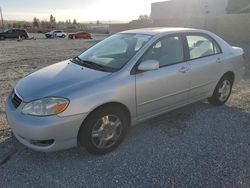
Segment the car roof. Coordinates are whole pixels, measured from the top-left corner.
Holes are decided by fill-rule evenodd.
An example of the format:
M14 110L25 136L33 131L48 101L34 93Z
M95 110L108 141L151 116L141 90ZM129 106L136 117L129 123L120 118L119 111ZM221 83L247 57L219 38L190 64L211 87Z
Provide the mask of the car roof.
M130 30L124 31L119 33L130 33L143 34L152 35L156 35L164 33L172 34L171 33L188 32L201 32L205 33L205 31L203 30L191 28L172 27L157 27L153 28L145 28Z

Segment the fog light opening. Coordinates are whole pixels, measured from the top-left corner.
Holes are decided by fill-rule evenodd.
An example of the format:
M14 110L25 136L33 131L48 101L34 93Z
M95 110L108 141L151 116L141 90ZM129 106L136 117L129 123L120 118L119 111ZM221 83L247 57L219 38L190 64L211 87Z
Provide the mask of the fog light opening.
M30 143L34 145L44 147L52 145L54 142L54 140L52 139L48 139L50 140L30 140Z

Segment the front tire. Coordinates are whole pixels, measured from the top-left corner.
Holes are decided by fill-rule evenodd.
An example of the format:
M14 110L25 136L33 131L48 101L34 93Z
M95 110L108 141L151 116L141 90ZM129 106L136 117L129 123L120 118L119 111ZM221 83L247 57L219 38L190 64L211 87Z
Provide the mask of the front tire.
M89 115L80 128L78 136L78 140L81 146L85 147L87 151L91 153L96 155L100 155L105 154L112 151L119 146L123 139L126 134L127 128L129 124L128 118L122 109L117 107L111 106L105 106L107 107L102 107L98 109Z
M224 105L228 100L231 94L232 90L233 83L233 79L229 76L225 76L221 78L221 79L217 85L213 94L214 95L207 100L212 104L217 105Z

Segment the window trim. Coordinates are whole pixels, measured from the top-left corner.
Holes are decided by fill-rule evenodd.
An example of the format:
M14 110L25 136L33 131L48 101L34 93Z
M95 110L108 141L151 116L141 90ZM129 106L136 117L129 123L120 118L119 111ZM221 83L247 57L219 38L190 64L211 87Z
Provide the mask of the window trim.
M223 54L223 52L221 46L219 44L214 38L207 34L199 32L189 32L191 33L185 32L187 33L183 33L184 39L184 41L185 45L184 45L186 53L187 53L187 61L191 61L199 59L213 56L221 54ZM212 42L213 46L213 51L215 48L215 43L218 47L220 52L219 53L215 53L213 54L200 57L192 59L190 57L190 51L188 43L187 36L199 36L204 37L208 39Z
M147 49L135 64L131 70L130 74L133 75L143 73L139 71L138 70L138 66L143 62L141 61L145 54L148 53L149 50L156 44L161 40L164 38L169 37L179 37L180 40L182 45L183 53L183 61L178 62L170 64L164 65L159 67L159 69L170 66L172 66L174 65L183 63L187 61L189 57L185 47L185 35L184 37L183 33L175 33L171 34L168 34L164 36L160 37L160 38L153 42L154 43L147 48Z

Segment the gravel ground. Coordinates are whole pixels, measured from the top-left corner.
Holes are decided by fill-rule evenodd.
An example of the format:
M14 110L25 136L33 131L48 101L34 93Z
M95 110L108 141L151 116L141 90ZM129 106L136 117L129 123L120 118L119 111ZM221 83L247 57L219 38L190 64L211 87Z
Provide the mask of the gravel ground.
M143 123L130 129L126 138L120 147L112 153L99 157L88 154L85 150L74 149L52 153L39 153L26 148L19 144L12 135L4 113L4 101L7 95L18 80L27 74L40 68L74 56L105 36L95 36L96 40L89 40L43 39L38 36L34 36L41 39L24 41L19 43L15 41L0 41L0 147L0 187L104 187L233 187L250 187L250 95L250 73L248 72L245 78L234 90L229 102L225 106L217 107L210 105L204 101L179 109ZM247 53L250 58L250 44L239 44Z

